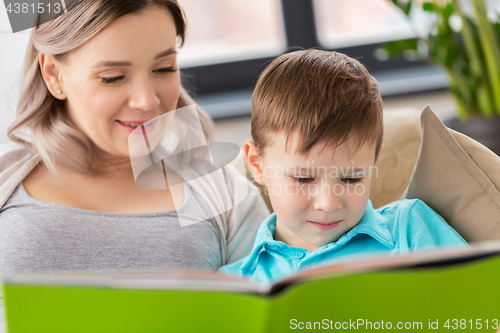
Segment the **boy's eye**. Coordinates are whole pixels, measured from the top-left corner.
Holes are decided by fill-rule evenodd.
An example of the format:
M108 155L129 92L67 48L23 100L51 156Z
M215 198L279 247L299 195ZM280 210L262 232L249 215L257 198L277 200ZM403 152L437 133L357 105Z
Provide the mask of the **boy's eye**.
M154 70L152 71L159 74L161 74L168 73L177 71L177 69L172 66L171 67L167 67Z
M300 183L306 183L310 182L314 180L314 178L297 177L295 177L293 178L295 182Z
M361 182L362 178L341 178L341 182L342 181L348 184L353 184Z
M126 77L123 75L120 76L107 78L105 77L101 77L101 82L107 84L109 84L117 82L122 80Z

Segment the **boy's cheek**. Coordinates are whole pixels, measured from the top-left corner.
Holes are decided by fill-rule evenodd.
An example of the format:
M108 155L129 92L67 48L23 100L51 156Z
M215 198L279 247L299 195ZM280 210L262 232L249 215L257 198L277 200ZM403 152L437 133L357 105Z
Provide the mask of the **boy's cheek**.
M371 181L367 181L356 185L349 188L345 191L346 197L349 200L353 202L357 201L361 202L363 201L367 201L369 197L371 185Z
M355 217L357 221L356 224L361 219L364 214L366 210L368 200L368 196L359 196L361 197L356 197L351 200L350 202L350 206L349 208Z
M266 184L268 192L272 196L279 198L284 201L286 201L290 209L291 202L304 202L305 198L307 198L307 187L303 186L299 186L294 182L285 177L275 177L270 181Z
M274 211L278 214L294 215L299 213L307 207L307 195L304 196L300 191L297 191L297 186L286 186L286 184L275 183L267 185L267 190L270 196L271 201Z

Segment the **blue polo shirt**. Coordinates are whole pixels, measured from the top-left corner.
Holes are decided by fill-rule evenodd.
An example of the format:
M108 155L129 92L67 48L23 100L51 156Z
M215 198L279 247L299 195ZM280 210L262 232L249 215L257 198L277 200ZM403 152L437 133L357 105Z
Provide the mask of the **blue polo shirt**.
M341 236L337 241L329 243L311 252L305 249L290 246L283 242L274 240L274 235L276 227L276 214L271 214L259 227L252 252L249 256L231 264L221 267L220 271L227 274L248 278L253 281L264 284L270 284L302 270L306 270L316 266L330 264L363 255L379 254L383 252L397 254L402 254L434 248L438 246L459 247L467 246L465 240L436 213L422 201L418 199L402 200L377 210L374 209L370 200L362 218L357 225Z

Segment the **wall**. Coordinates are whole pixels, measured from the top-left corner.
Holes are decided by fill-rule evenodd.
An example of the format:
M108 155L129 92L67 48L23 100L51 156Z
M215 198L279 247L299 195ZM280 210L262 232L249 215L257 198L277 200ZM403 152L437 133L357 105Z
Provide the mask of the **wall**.
M4 5L0 3L0 95L0 143L8 142L6 134L7 128L14 118L14 111L17 103L18 89L21 66L29 36L29 30L14 34L12 33Z

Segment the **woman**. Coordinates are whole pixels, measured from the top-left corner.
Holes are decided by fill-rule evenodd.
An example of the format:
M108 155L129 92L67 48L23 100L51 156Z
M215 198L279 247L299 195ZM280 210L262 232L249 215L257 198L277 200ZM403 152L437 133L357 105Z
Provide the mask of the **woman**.
M222 265L239 259L249 252L258 225L269 213L257 190L253 186L242 202L219 216L210 215L212 190L216 193L219 183L202 183L198 188L187 185L164 190L142 188L137 185L129 154L128 139L132 132L146 122L193 103L180 85L180 76L176 61L176 45L184 41L185 25L183 14L175 0L84 0L65 14L32 30L24 65L24 80L21 90L16 119L7 132L13 142L0 147L0 275L54 271L68 271L160 269L216 269ZM247 180L228 167L225 175L230 187L236 191L249 185ZM197 112L207 142L212 136L212 120L199 108ZM200 211L211 217L181 228L179 217L199 216ZM187 131L179 141L185 141L191 134ZM182 197L181 205L173 202Z

